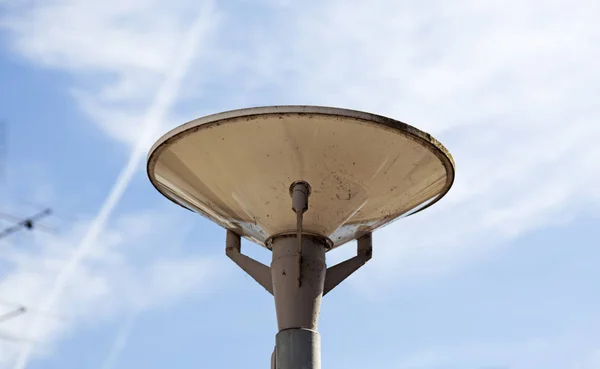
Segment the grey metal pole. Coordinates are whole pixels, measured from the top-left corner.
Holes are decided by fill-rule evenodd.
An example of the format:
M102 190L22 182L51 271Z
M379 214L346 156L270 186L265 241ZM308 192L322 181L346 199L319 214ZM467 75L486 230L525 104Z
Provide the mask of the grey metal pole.
M276 236L272 241L273 257L271 267L271 272L279 332L276 337L276 349L275 357L276 369L320 369L320 339L317 329L320 306L324 288L326 273L325 255L327 242L324 237L302 234L301 262L301 285L297 284L297 244L298 240L296 234Z
M287 329L279 332L276 336L276 369L321 369L321 364L320 355L321 351L320 344L320 337L318 332L306 329Z

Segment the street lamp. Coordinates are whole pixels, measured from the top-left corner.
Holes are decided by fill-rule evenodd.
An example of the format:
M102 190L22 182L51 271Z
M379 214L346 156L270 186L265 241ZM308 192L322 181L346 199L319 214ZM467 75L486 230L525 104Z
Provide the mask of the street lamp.
M381 116L345 109L309 106L275 106L236 110L200 118L173 129L157 141L149 153L147 165L149 178L157 190L177 204L203 215L227 230L226 255L274 296L279 331L271 364L278 369L320 369L320 341L317 324L322 297L370 259L372 252L372 232L398 218L413 214L435 203L449 191L454 179L454 163L448 151L433 137L409 125ZM356 238L357 256L327 269L325 261L326 252ZM244 237L272 251L270 268L242 254L240 237Z

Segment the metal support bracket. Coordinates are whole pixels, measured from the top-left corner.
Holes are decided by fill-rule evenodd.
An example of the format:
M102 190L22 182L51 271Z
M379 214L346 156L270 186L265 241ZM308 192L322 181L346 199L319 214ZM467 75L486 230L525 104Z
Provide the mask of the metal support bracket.
M272 295L273 295L273 286L270 267L267 266L241 253L241 236L232 231L227 230L226 245L226 255Z
M332 290L349 276L371 259L372 255L372 233L368 233L357 240L357 255L352 258L331 267L326 270L326 274L323 293L323 296Z

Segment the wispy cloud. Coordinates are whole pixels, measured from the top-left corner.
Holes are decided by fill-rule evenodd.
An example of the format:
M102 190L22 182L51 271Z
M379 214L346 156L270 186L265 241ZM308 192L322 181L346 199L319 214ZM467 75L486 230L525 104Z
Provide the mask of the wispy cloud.
M206 255L191 255L181 256L176 252L166 252L164 246L168 242L174 251L182 240L174 239L168 230L185 230L186 222L180 218L163 212L143 211L137 213L121 214L113 219L96 241L91 253L76 266L60 297L49 311L42 308L45 297L53 285L56 276L72 256L73 246L83 237L91 222L84 221L73 224L69 232L59 235L36 234L33 238L23 234L3 241L2 262L11 266L0 284L0 295L3 299L3 311L22 304L32 309L28 313L3 323L1 329L3 333L29 338L35 342L35 354L43 356L50 353L59 340L74 328L81 329L96 322L153 308L160 308L178 301L193 292L204 292L221 275L222 260L216 260ZM3 351L1 367L13 365L17 357L22 351L23 343L0 341ZM32 330L33 319L38 326ZM14 305L6 305L7 300Z
M121 353L125 348L127 344L131 330L133 327L138 314L139 312L135 311L128 316L123 324L118 331L114 341L107 356L99 369L112 369L116 361Z
M276 12L294 15L277 23L279 30L275 38L265 29L246 50L253 70L277 96L268 103L292 102L343 106L388 115L429 131L447 145L457 164L457 180L449 195L432 209L401 221L375 234L375 252L370 265L352 280L362 280L371 287L398 280L389 276L408 273L430 274L458 265L505 241L535 229L566 221L584 212L592 211L600 198L598 187L588 185L600 181L600 169L593 158L600 157L598 146L585 143L600 137L600 109L594 99L593 86L600 83L600 70L594 62L600 55L594 41L600 34L597 23L598 3L583 1L567 5L560 1L545 3L542 10L536 1L525 1L513 6L495 0L482 4L464 1L450 4L439 1L416 3L333 1L325 3L285 6Z
M546 3L542 13L536 1L524 1L512 7L496 0L484 4L462 1L451 5L438 1L414 4L379 1L371 3L331 1L302 3L262 2L255 6L266 22L259 22L254 14L244 23L234 13L223 16L216 59L205 65L224 79L212 83L231 100L250 104L306 103L342 106L387 114L432 132L446 143L457 160L457 183L448 198L416 220L397 224L378 236L380 251L396 261L440 243L438 238L422 238L424 228L435 228L445 247L430 252L450 254L481 233L493 232L493 240L522 233L545 224L589 199L596 202L600 195L593 185L600 177L592 158L600 155L595 145L581 145L591 137L600 137L597 121L600 113L591 96L600 73L594 62L599 56L594 40L600 33L596 20L598 5L592 1L582 1L565 6L561 1ZM142 105L131 103L124 109L106 109L102 99L116 101L126 96L132 101L143 98L167 68L174 43L182 33L177 21L191 3L179 0L171 11L158 16L156 2L138 1L121 4L91 5L73 0L65 2L51 2L33 11L16 13L3 23L15 34L14 47L24 55L45 65L76 71L103 71L117 75L116 83L99 82L101 100L89 100L90 94L77 94L82 107L103 122L119 122L105 128L119 138L135 136L136 124L124 124ZM245 27L245 32L223 32L235 26ZM54 30L46 35L35 31L40 28ZM100 39L99 43L86 43L88 37ZM139 52L131 53L132 45L141 46ZM125 14L129 22L116 22ZM82 30L73 36L70 27Z
M597 145L585 145L593 137L600 137L600 112L595 102L593 86L600 82L600 71L595 62L600 56L594 41L600 34L597 24L598 3L584 0L566 6L562 1L549 2L541 9L537 1L524 1L511 7L498 0L480 4L463 0L450 5L439 0L422 3L398 3L382 0L368 4L356 1L307 2L300 5L289 2L256 2L253 13L243 14L219 12L219 28L212 27L210 39L216 41L209 56L203 54L202 69L190 74L185 92L203 87L198 81L205 81L213 93L202 101L216 107L284 103L330 105L361 109L394 117L431 132L447 145L457 161L457 182L447 198L428 211L376 234L375 274L385 275L396 270L436 270L454 260L467 260L475 247L483 248L566 218L564 213L576 214L600 199L597 187L588 185L600 181L600 171L593 158L600 156ZM131 118L138 114L149 92L168 68L172 48L183 32L178 22L192 2L176 1L172 11L165 11L152 1L134 1L124 4L93 5L73 0L50 3L32 11L14 12L4 23L13 34L15 50L41 64L71 71L87 82L79 86L85 92L75 94L83 109L98 119L109 134L131 144L138 128ZM107 84L106 78L90 77L91 72L117 77ZM101 43L86 43L87 37L97 37ZM71 28L81 29L81 36L72 36ZM56 30L47 34L35 31L41 28ZM124 15L128 22L118 22Z
M101 129L113 138L132 146L137 146L148 104L153 103L167 76L177 74L173 68L185 62L189 63L201 61L207 54L204 50L211 41L212 31L218 25L219 17L211 1L175 0L166 4L153 0L110 1L99 3L76 0L51 0L40 3L24 3L7 6L0 19L0 25L11 37L10 44L17 53L39 67L51 68L66 72L73 77L72 93L81 107ZM195 46L203 51L186 57L181 46L192 24L198 33ZM164 119L157 124L165 125ZM194 19L199 12L200 18Z
M72 277L79 263L88 255L95 244L97 238L120 200L128 185L131 181L140 162L145 156L145 149L150 138L155 135L156 129L162 121L177 95L179 87L194 57L206 21L203 12L195 21L183 43L180 52L181 56L171 68L162 87L158 90L157 97L148 110L140 134L139 141L131 153L126 165L118 177L114 186L83 239L59 273L45 301L42 305L44 310L50 310L62 293L65 287ZM22 369L27 365L33 345L27 343L18 358L14 369ZM34 318L31 330L34 336L38 333L39 320Z

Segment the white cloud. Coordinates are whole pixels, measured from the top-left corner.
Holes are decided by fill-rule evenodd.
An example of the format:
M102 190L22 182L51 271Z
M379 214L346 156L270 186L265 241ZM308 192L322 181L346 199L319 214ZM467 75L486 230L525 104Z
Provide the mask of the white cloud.
M101 369L111 369L126 346L132 328L138 315L137 312L133 312L133 313L129 315L123 325L119 329L108 354L102 364Z
M105 75L116 74L119 82L116 88L101 87L99 98L97 88L94 95L79 91L79 102L88 102L82 106L114 137L136 143L128 161L96 218L71 257L56 271L58 276L53 284L45 287L50 291L41 304L44 309L52 309L57 302L64 303L64 291L71 284L95 285L97 289L91 289L101 295L79 295L80 302L100 297L106 298L102 280L88 279L80 270L90 252L97 252L93 247L109 216L127 187L152 136L156 134L156 126L161 124L193 59L203 32L211 23L209 2L202 13L193 19L193 27L187 27L184 34L178 34L164 45L170 48L158 50L164 54L152 55L155 50L152 46L160 46L163 32L151 32L151 38L146 37L149 30L162 26L163 14L154 10L155 18L146 16L140 25L137 16L154 3L140 2L95 5L68 1L51 3L30 10L22 15L17 10L5 25L22 37L16 45L27 55L39 58L44 65L58 66L77 72L99 72ZM176 296L194 286L201 272L184 279L176 277L166 278L164 274L156 278L154 273L170 273L173 267L179 272L198 267L194 262L183 265L179 261L154 265L152 270L146 271L145 279L151 279L158 284L149 287ZM141 115L136 104L140 94L149 92L156 96L145 109L146 113ZM133 292L127 295L130 299L147 299L148 293L142 290L149 284L139 283L130 286ZM37 337L49 328L38 318L33 318L28 331ZM24 367L28 362L31 346L27 345L16 360L16 367ZM111 118L127 117L134 123L143 123L135 130L121 130L128 124ZM158 78L161 83L153 90L138 82L147 81ZM41 42L37 36L41 27L50 26L45 37L47 42ZM80 49L94 36L99 37L88 52ZM141 77L135 85L127 82L130 75ZM124 57L133 52L142 55L137 59ZM147 301L137 301L136 304L153 304L154 297ZM183 35L185 40L182 47L177 44ZM84 33L73 32L73 25ZM124 278L122 283L127 284L128 279ZM129 49L123 48L122 41ZM159 55L166 60L158 60ZM57 20L62 23L51 24Z
M67 234L59 236L36 234L33 240L24 233L4 240L2 262L11 266L0 284L1 313L10 311L20 304L32 308L31 312L0 324L0 333L36 340L34 351L38 356L50 353L57 342L75 328L90 326L121 315L167 306L193 293L198 294L208 291L217 279L223 278L223 270L218 270L225 259L202 255L182 255L177 251L180 241L171 237L173 229L185 230L186 226L179 218L160 212L143 212L119 216L100 236L93 252L79 264L59 300L50 311L41 312L36 310L45 299L58 273L64 266L82 235L89 226L89 222L80 222ZM13 363L23 344L0 340L0 367L9 367ZM34 333L30 328L33 317L41 322ZM170 246L167 251L164 247L167 242Z
M600 150L594 143L600 136L600 109L595 100L594 86L600 84L600 70L595 62L600 56L594 41L600 34L597 18L599 7L596 2L582 1L574 3L525 1L509 6L504 2L402 3L379 1L369 3L333 1L317 6L292 6L283 12L290 14L275 40L264 35L265 46L255 43L257 50L243 50L262 57L256 69L260 76L277 85L277 92L292 91L273 103L293 97L297 102L341 106L366 110L395 117L429 131L447 145L457 164L457 180L449 195L434 207L376 233L374 257L369 268L352 279L370 287L397 281L398 273L430 274L460 263L505 240L543 226L551 226L594 208L599 199L600 168L596 163Z
M111 137L134 146L139 136L144 114L173 65L182 57L180 44L199 14L202 18L202 34L197 45L201 50L196 61L200 62L205 56L211 30L215 28L219 19L210 1L177 0L166 3L154 0L136 0L96 2L73 0L52 0L37 4L21 4L8 7L0 20L0 26L10 33L14 50L36 65L65 71L74 76L73 94L83 110Z
M223 105L299 103L341 106L388 115L431 132L449 147L457 162L457 181L447 198L433 208L375 234L376 250L370 268L358 274L363 281L378 276L381 284L399 270L405 272L430 273L466 260L509 237L515 237L536 228L562 222L594 206L599 198L600 167L594 163L600 152L595 142L600 136L600 109L594 98L595 88L600 82L599 51L595 41L600 35L597 19L600 5L595 1L549 1L542 5L532 0L517 3L460 1L451 3L440 1L401 3L383 0L367 3L355 1L305 2L257 2L253 14L225 14L223 10L207 11L206 47L195 73L189 76L188 94L208 80L227 98ZM14 49L34 62L71 72L78 78L76 98L82 108L98 121L110 135L130 144L137 131L135 119L169 62L170 52L188 25L186 14L198 3L181 0L167 6L157 1L133 1L95 5L85 1L53 0L35 9L24 7L9 11L2 23L12 33Z

